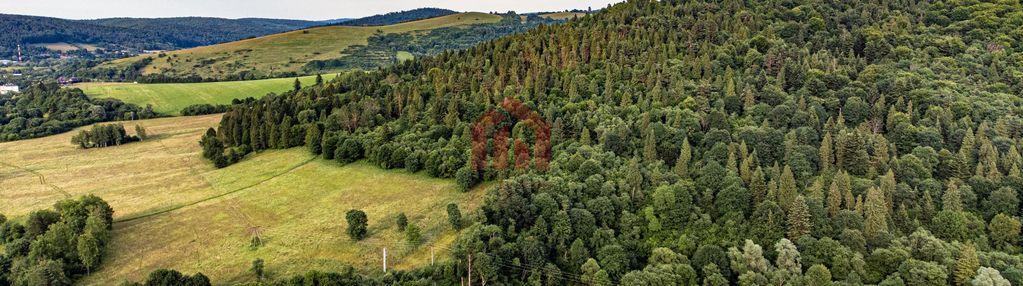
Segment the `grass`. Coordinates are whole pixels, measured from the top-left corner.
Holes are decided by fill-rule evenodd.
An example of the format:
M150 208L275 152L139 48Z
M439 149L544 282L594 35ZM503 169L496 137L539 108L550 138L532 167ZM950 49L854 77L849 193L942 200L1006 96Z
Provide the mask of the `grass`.
M151 55L144 55L117 60L103 64L99 67L124 67L145 57L153 57L153 62L143 70L143 74L196 75L207 77L218 77L233 74L245 70L265 71L269 73L280 72L300 72L302 66L313 60L325 60L341 57L344 49L353 45L366 45L369 37L378 32L389 33L401 33L446 27L498 22L502 17L485 13L470 12L383 26L362 27L338 26L316 27L221 44L167 52L165 56Z
M396 59L397 57L398 61L402 61L411 60L415 58L415 57L412 53L405 51L398 51L396 54Z
M76 44L61 42L56 43L49 43L35 44L31 45L45 48L54 51L64 52L68 52L77 50L81 49L85 49L90 52L96 51L98 48L97 46L88 44Z
M110 202L115 211L114 236L101 268L78 282L83 285L112 285L126 280L139 281L154 269L173 268L187 273L202 272L218 283L241 283L255 280L247 270L255 258L265 259L268 274L278 277L314 270L329 271L352 265L364 271L379 271L381 248L388 247L390 269L406 269L430 263L430 249L435 246L438 261L449 259L445 250L458 236L447 224L445 205L457 202L466 214L481 203L483 191L459 192L453 181L397 170L383 170L364 162L343 165L313 157L303 148L261 152L225 169L216 169L200 158L197 142L203 131L219 122L219 115L193 117L178 117L139 121L156 138L120 146L83 150L71 146L68 133L0 145L0 187L0 209L12 219L21 220L31 210L48 207L68 195L95 194ZM369 238L354 243L344 235L344 212L354 208L365 210L369 218ZM401 212L407 213L410 221L423 229L423 244L416 248L406 247L403 234L394 229L394 218ZM255 229L266 244L256 250L248 247Z
M259 98L271 92L281 93L292 89L294 78L278 78L274 79L244 81L193 83L145 84L121 83L85 83L76 85L88 95L97 98L114 98L141 106L152 104L155 111L178 116L183 108L190 105L203 103L214 104L230 104L232 99L251 97ZM311 85L315 83L315 76L307 76L299 78L303 85ZM328 81L336 76L335 74L323 74L324 81Z
M576 17L583 18L587 13L579 12L557 12L555 13L541 14L540 17L542 17L557 20L568 20L572 19Z

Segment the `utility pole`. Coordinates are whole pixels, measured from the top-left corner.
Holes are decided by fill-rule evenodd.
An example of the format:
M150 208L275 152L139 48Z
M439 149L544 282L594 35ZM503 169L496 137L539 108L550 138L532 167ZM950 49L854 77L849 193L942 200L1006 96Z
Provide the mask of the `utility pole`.
M22 60L21 46L19 43L17 46L18 57L18 61L19 63L23 61Z
M431 265L432 267L435 263L435 253L434 248L435 247L431 246Z
M383 272L386 273L387 271L387 250L385 246L383 249Z

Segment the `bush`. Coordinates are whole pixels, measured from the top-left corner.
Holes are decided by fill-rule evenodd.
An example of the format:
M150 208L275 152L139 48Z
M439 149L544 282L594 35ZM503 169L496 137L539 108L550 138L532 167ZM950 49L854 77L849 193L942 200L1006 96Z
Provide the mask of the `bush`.
M456 230L462 228L462 220L460 212L457 205L453 203L447 205L447 209L448 219L451 226Z
M419 227L414 224L410 224L405 228L405 232L406 240L410 246L414 247L419 245L422 237L420 231Z
M367 233L367 226L368 220L366 215L363 211L354 209L348 211L346 215L346 219L348 224L347 233L351 239L358 241L366 237Z
M397 218L396 221L396 225L398 229L399 230L404 231L408 225L408 219L405 213L400 213Z
M468 191L478 183L479 177L477 171L471 167L466 166L459 169L455 174L455 178L460 190L464 192Z

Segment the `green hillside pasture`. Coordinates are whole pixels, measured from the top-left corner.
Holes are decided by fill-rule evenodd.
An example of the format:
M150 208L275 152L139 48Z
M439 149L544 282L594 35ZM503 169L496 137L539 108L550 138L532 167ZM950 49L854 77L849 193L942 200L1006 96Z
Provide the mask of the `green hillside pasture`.
M267 270L275 278L314 270L329 271L342 269L348 264L365 271L380 271L382 248L389 248L389 265L394 269L404 269L430 263L431 248L436 246L439 260L447 259L445 249L456 239L456 234L447 223L445 207L448 203L459 202L463 209L475 207L482 192L460 193L451 181L397 171L386 171L365 163L357 163L341 166L334 162L315 159L261 183L218 198L163 214L115 224L114 238L103 268L82 282L86 284L113 284L125 280L140 280L150 271L160 268L171 268L190 273L201 272L219 283L241 283L255 280L248 270L253 260L260 258L266 260ZM263 170L261 163L310 157L303 148L265 152L250 160L224 169L224 177L244 176ZM369 237L359 242L351 241L345 233L345 213L351 209L361 209L367 213L369 220ZM410 222L423 228L423 245L408 248L403 233L395 229L395 217L402 212L407 213ZM250 244L257 232L264 244L260 247L251 249Z
M255 281L248 269L255 258L266 260L267 272L276 277L314 270L329 271L352 265L364 271L380 271L382 247L388 247L390 268L406 269L430 263L431 248L435 248L438 262L449 258L445 249L453 243L457 235L447 223L446 210L447 203L458 203L466 214L481 204L483 191L459 192L453 181L397 170L384 170L363 162L344 165L312 156L303 148L255 153L239 163L223 169L217 169L201 158L198 140L207 128L218 125L220 115L203 116L165 118L124 123L131 134L136 123L144 126L152 137L148 140L107 148L79 149L68 142L74 132L0 144L0 211L12 219L21 221L32 210L50 207L61 198L95 194L107 200L115 210L114 236L101 268L79 282L83 285L116 285L126 280L139 281L156 268L171 268L190 273L200 271L218 283L238 283ZM354 208L365 210L369 219L369 237L354 243L345 234L345 212ZM408 247L403 234L394 228L395 217L402 211L422 229L423 241L418 247ZM264 246L254 249L249 247L252 236L258 230Z
M245 81L194 83L145 84L123 83L87 83L76 85L89 96L97 98L114 98L142 106L152 104L155 111L166 114L178 115L184 107L195 104L230 104L231 100L249 97L259 98L271 92L280 93L291 90L293 86L294 78L278 78L272 79ZM300 77L303 86L315 84L315 76ZM325 74L321 76L327 81L334 78L336 74Z
M327 26L304 29L215 45L165 52L165 56L145 55L120 59L104 63L100 67L122 68L148 57L154 60L143 70L143 74L160 74L178 76L196 75L215 78L238 73L243 70L268 73L277 72L302 72L302 67L307 63L314 60L327 60L340 57L345 49L354 45L366 45L368 38L379 32L386 33L402 33L476 24L495 23L501 20L501 16L477 12L468 12L383 26L356 27L352 26Z

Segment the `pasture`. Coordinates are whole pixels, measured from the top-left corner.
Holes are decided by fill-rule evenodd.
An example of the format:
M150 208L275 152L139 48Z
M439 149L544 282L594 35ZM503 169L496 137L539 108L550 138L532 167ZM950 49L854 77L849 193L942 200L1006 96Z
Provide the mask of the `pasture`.
M265 259L267 272L274 277L302 273L311 270L340 270L347 264L366 271L380 271L380 249L388 247L390 268L404 269L430 263L431 247L435 247L438 261L449 259L445 250L458 236L447 223L445 205L457 202L465 215L481 203L483 191L459 192L453 181L397 170L384 170L364 162L342 165L310 155L304 148L260 152L228 168L217 169L201 158L198 140L206 128L217 124L220 115L193 117L177 117L138 121L153 137L149 140L112 147L81 150L68 143L72 132L41 138L0 144L0 207L0 211L13 219L22 219L31 210L50 207L57 200L91 193L106 199L115 210L113 237L101 268L79 281L83 285L108 285L141 280L151 271L160 268L173 268L187 273L202 272L218 283L241 283L255 280L248 270L254 258ZM369 219L369 237L354 243L345 234L345 212L354 208L365 210ZM403 212L408 215L409 221L422 229L423 243L417 247L408 247L403 234L394 228L396 215ZM258 248L250 248L251 237L257 233L265 244Z
M230 104L231 100L249 97L259 98L271 92L280 93L293 89L294 78L276 78L261 80L197 83L136 84L132 83L84 83L74 86L82 89L88 95L95 98L114 98L141 106L151 104L156 112L178 116L184 107L195 104ZM306 76L299 78L304 87L315 83L315 76ZM334 78L337 74L323 74L324 81L328 81Z

